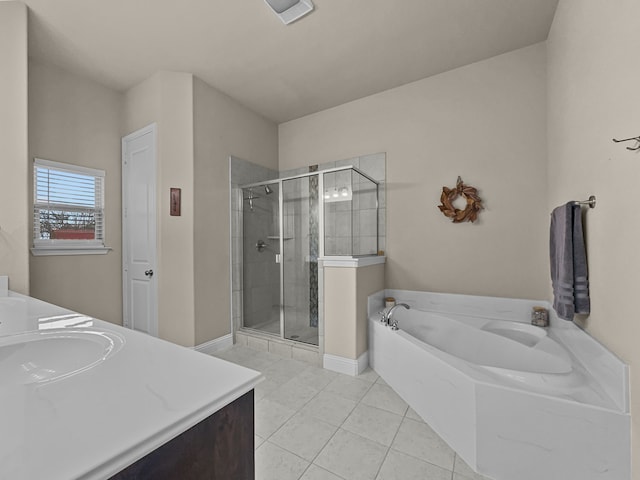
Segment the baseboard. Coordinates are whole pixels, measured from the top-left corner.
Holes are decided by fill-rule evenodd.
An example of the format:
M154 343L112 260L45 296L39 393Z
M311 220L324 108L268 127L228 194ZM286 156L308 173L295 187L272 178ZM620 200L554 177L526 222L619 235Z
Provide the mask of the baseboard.
M208 354L212 354L223 349L233 346L233 338L232 334L228 334L205 343L193 347L193 349L202 353Z
M368 351L362 354L358 359L351 359L324 353L323 360L323 368L347 375L356 376L363 372L368 367Z

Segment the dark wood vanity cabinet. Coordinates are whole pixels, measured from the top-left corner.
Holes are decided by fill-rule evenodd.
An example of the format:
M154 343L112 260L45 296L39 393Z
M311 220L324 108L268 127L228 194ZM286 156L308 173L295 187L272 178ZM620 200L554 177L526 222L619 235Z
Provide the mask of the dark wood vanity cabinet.
M134 463L111 478L113 480L164 480L255 480L254 439L254 392L252 390L233 402Z

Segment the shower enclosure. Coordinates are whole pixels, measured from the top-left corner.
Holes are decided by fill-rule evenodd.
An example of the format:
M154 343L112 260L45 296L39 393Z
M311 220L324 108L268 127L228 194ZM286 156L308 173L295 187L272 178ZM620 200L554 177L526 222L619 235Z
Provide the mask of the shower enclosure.
M324 256L353 256L374 255L378 254L378 182L356 168L350 166L313 172L241 186L242 194L242 230L243 242L242 279L242 327L313 345L318 345L320 316L319 273L318 259Z

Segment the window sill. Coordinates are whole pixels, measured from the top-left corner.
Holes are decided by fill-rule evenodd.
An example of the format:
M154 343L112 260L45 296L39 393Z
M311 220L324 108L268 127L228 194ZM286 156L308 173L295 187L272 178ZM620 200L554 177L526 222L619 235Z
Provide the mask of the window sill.
M108 253L113 248L107 247L101 247L97 246L93 247L67 247L58 246L54 247L34 247L30 249L33 256L55 256L78 255L103 255Z

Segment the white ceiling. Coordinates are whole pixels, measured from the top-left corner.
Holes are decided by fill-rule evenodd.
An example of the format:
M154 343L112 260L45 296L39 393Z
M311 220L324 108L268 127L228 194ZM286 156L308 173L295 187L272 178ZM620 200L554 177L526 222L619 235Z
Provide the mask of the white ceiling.
M162 69L190 72L262 115L279 123L545 40L559 0L314 0L315 11L286 27L262 0L23 0L30 8L30 56L96 80L122 92Z

